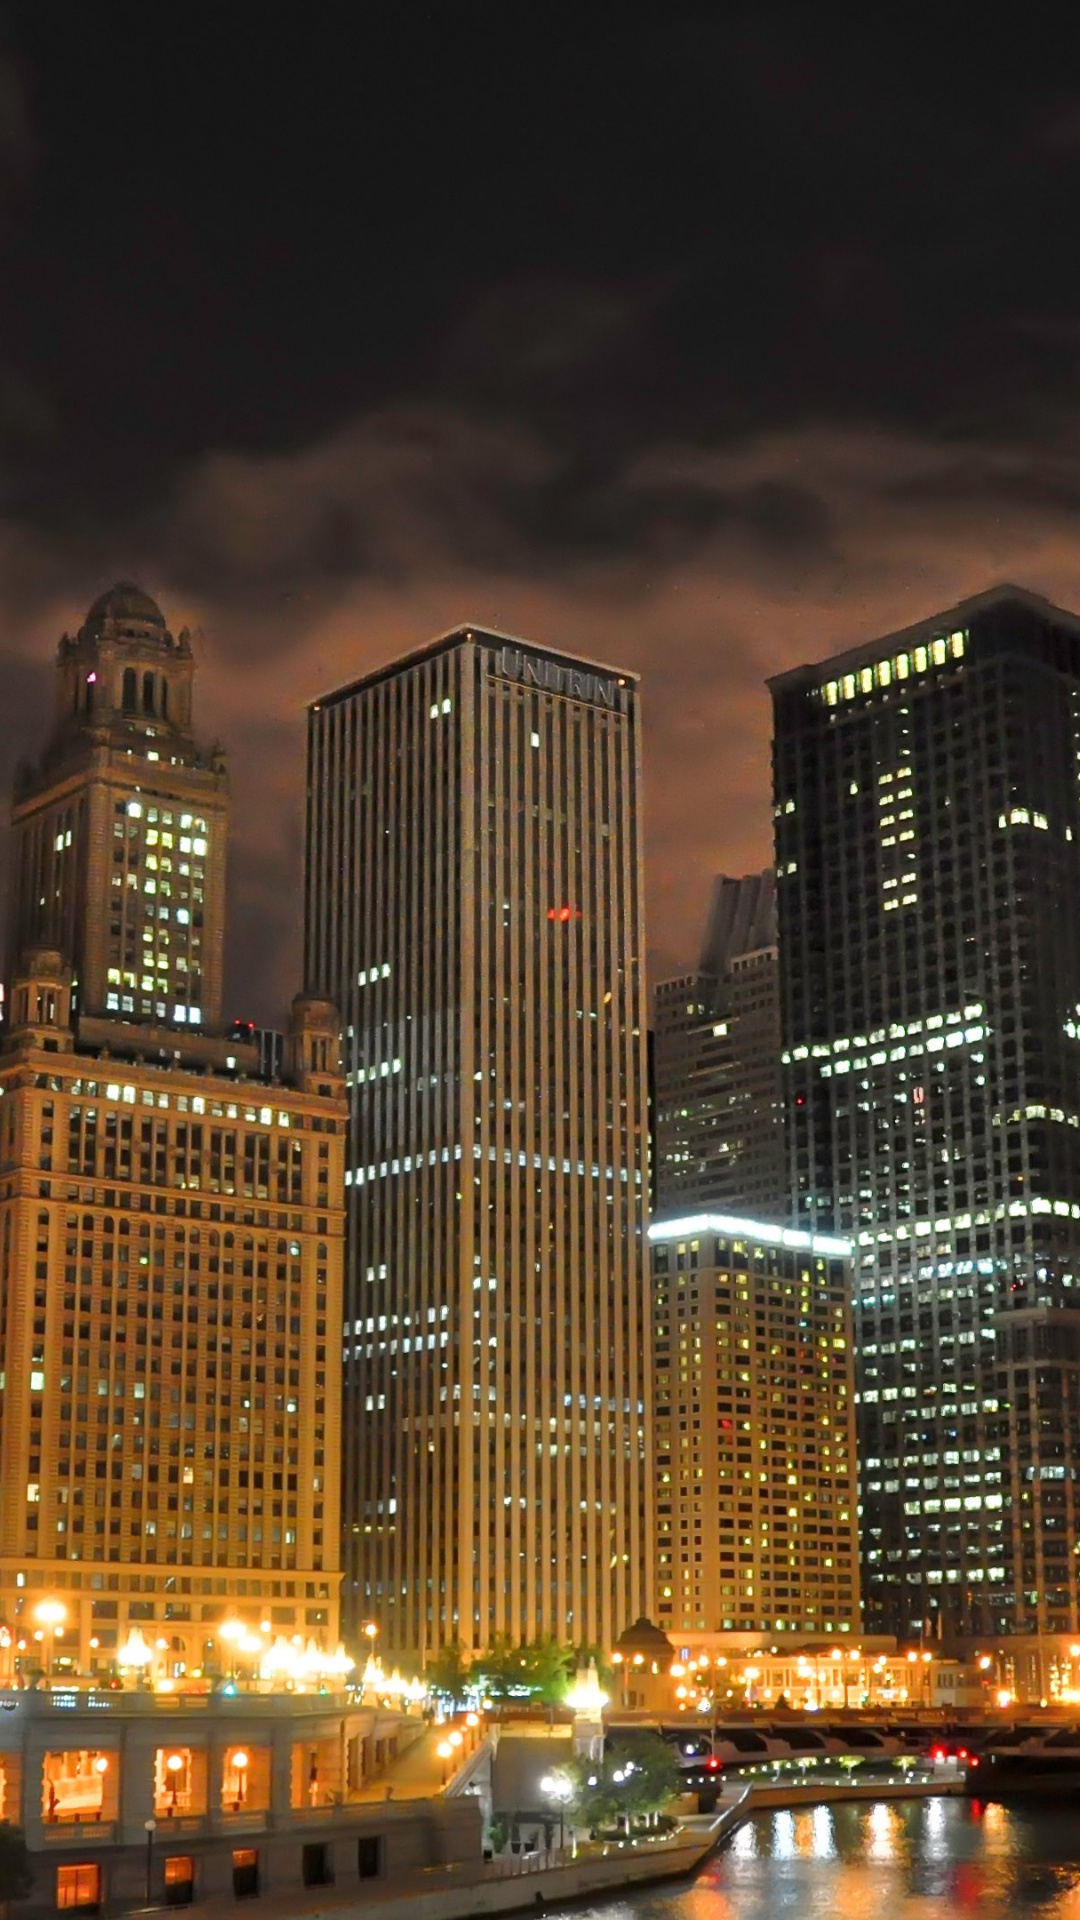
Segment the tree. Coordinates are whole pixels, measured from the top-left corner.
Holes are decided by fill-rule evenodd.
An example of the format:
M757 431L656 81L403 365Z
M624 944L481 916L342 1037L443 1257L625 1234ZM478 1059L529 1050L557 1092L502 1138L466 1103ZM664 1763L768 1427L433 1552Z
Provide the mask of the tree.
M561 1705L573 1681L577 1660L574 1650L548 1635L523 1644L520 1650L533 1697L546 1705Z
M463 1697L469 1683L470 1671L460 1640L456 1638L444 1645L427 1667L425 1675L429 1689L455 1702Z
M0 1905L23 1898L30 1892L33 1882L33 1874L23 1829L9 1822L0 1820Z
M629 1818L653 1818L681 1791L680 1773L670 1746L658 1735L647 1730L621 1735L610 1756L617 1763L615 1771L623 1774L622 1788L623 1810Z
M554 1706L561 1704L572 1682L577 1660L574 1650L547 1636L515 1644L507 1634L494 1635L488 1649L476 1660L474 1674L492 1699L503 1700L524 1695L540 1703Z
M650 1821L680 1792L680 1774L673 1755L667 1744L655 1733L646 1731L623 1734L597 1761L578 1754L558 1771L571 1788L566 1801L568 1813L574 1823L594 1831L624 1818L628 1825L636 1820Z

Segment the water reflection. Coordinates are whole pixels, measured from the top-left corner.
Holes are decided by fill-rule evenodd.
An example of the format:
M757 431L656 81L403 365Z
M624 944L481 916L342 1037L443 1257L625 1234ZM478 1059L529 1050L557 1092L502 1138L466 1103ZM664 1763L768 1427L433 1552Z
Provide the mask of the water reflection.
M814 1808L812 1816L813 1830L813 1853L817 1859L829 1859L835 1857L837 1850L832 1808L826 1804Z
M660 1888L574 1910L590 1920L976 1920L1080 1920L1080 1823L1066 1806L1009 1808L965 1800L935 1800L852 1804L772 1812L747 1825L689 1887ZM549 1912L549 1920L574 1920L571 1912Z

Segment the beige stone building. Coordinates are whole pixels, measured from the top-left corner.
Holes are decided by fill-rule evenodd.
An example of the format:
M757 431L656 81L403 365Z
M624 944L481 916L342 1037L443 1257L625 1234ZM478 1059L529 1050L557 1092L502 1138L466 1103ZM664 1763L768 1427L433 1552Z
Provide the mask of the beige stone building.
M481 1805L473 1794L392 1800L379 1777L422 1731L421 1721L336 1695L176 1697L165 1714L160 1699L143 1691L27 1691L0 1693L0 1816L24 1829L35 1878L29 1900L18 1905L28 1920L60 1911L108 1912L273 1894L287 1912L313 1912L325 1898L358 1903L431 1867L481 1868Z
M216 1631L231 1616L257 1637L336 1644L338 1623L342 1195L345 1125L337 1013L325 1000L296 1000L284 1080L259 1079L257 1051L219 1030L227 793L222 754L201 749L190 727L191 657L144 595L120 587L97 602L76 641L60 642L58 721L39 767L21 779L16 805L9 1006L0 1068L0 1648L17 1670L104 1671L141 1641L158 1678L218 1671L235 1659Z
M657 1522L657 1619L673 1642L686 1630L858 1633L860 1624L851 1324L846 1242L722 1215L703 1214L651 1226Z

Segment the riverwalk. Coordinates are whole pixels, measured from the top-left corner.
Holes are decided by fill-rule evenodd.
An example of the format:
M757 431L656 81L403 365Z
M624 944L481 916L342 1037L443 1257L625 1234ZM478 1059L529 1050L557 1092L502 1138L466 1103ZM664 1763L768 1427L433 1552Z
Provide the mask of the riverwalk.
M363 1889L315 1888L300 1906L294 1894L263 1897L258 1904L262 1920L393 1920L479 1920L480 1916L533 1912L591 1896L616 1895L625 1890L689 1877L701 1867L713 1851L746 1822L765 1810L839 1802L914 1799L961 1793L960 1781L940 1778L857 1780L847 1772L801 1785L784 1782L732 1784L711 1814L687 1814L674 1833L623 1841L587 1842L576 1847L484 1862L429 1868ZM211 1901L198 1909L209 1918L235 1916L234 1901Z

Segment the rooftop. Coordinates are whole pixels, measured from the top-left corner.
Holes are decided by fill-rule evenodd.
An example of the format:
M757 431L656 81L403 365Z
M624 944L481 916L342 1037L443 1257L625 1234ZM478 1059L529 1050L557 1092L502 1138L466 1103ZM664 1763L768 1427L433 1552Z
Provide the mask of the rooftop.
M693 1236L710 1235L740 1238L765 1245L774 1245L834 1257L849 1257L852 1249L850 1241L838 1237L816 1234L741 1217L709 1212L682 1217L669 1221L657 1221L650 1225L647 1236L652 1243L664 1243Z
M326 706L335 704L395 676L412 671L426 662L469 642L519 649L534 657L554 660L567 667L613 678L622 683L637 686L638 676L615 666L478 625L463 625L452 630L429 643L309 703L309 712L316 712Z
M906 628L861 642L855 646L817 661L793 668L770 678L767 683L772 692L805 685L812 680L834 675L877 660L881 656L905 651L949 632L967 627L981 615L1004 606L1013 606L1046 621L1069 628L1074 634L1080 635L1080 616L1021 586L1006 582L998 584Z

